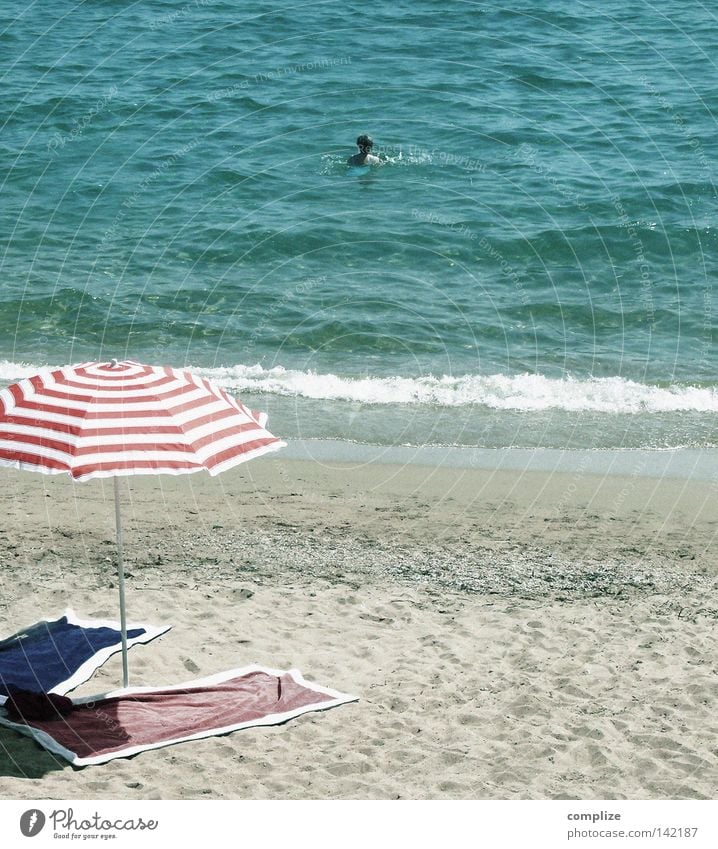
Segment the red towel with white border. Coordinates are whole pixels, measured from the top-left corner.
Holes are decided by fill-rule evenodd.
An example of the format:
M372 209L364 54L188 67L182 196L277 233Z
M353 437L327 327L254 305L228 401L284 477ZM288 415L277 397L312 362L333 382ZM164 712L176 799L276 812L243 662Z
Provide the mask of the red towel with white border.
M4 710L0 712L0 723L31 737L47 750L63 757L76 766L100 764L119 757L128 757L145 750L227 733L252 726L280 724L309 711L324 710L358 699L352 696L306 681L298 670L281 671L253 664L200 679L158 689L149 687L121 689L99 696L74 699L72 711L68 715L52 720L11 721Z

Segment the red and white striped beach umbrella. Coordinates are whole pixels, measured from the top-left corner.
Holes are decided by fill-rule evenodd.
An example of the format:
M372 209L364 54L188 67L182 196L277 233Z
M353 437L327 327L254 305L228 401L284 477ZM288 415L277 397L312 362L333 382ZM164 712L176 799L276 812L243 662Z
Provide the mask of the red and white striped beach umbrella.
M2 465L54 474L69 473L75 480L84 481L96 477L114 477L115 488L124 684L128 685L122 537L117 476L140 474L186 474L206 470L213 475L285 445L265 429L266 416L252 411L210 381L179 369L149 366L130 361L106 363L86 363L42 371L0 391L0 461Z

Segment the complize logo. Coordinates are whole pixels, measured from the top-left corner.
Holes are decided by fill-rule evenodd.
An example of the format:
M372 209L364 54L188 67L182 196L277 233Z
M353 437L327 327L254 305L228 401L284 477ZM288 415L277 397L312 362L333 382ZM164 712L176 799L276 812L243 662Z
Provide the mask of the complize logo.
M41 832L46 822L46 818L43 812L38 809L32 809L23 813L20 819L20 830L25 837L33 837Z

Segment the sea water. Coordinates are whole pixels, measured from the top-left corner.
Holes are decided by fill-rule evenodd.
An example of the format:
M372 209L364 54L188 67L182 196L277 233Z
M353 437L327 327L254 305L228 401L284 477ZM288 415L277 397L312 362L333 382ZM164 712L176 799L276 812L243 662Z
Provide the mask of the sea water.
M675 449L718 447L716 159L718 13L705 3L530 0L511 4L401 0L371 7L353 2L311 2L295 7L213 0L77 3L4 1L1 12L4 109L0 121L0 381L7 383L46 365L121 357L195 369L269 412L272 431L286 438L409 446ZM345 164L359 133L371 133L383 166L358 170Z

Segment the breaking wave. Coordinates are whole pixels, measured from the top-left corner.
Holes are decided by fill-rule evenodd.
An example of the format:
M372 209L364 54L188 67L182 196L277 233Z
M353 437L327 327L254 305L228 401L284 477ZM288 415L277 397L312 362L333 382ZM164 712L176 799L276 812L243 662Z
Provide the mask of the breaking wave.
M450 376L392 377L352 377L286 369L279 366L269 370L257 365L222 368L198 369L199 373L238 393L260 393L369 404L431 405L445 407L482 406L499 410L538 411L557 409L575 412L586 411L623 414L681 412L718 412L718 388L681 385L661 386L644 384L618 377L579 379L569 377L558 379L532 374L509 376L503 374Z
M623 414L685 412L718 413L718 388L675 384L667 386L645 384L619 377L587 378L550 378L539 374L435 376L406 377L350 376L289 369L279 366L267 370L259 365L236 365L231 367L189 368L195 373L214 381L229 391L239 394L263 394L375 405L424 405L450 408L455 407L478 406L491 409L533 412L553 410ZM44 366L3 361L0 365L0 382L7 384L31 375Z

